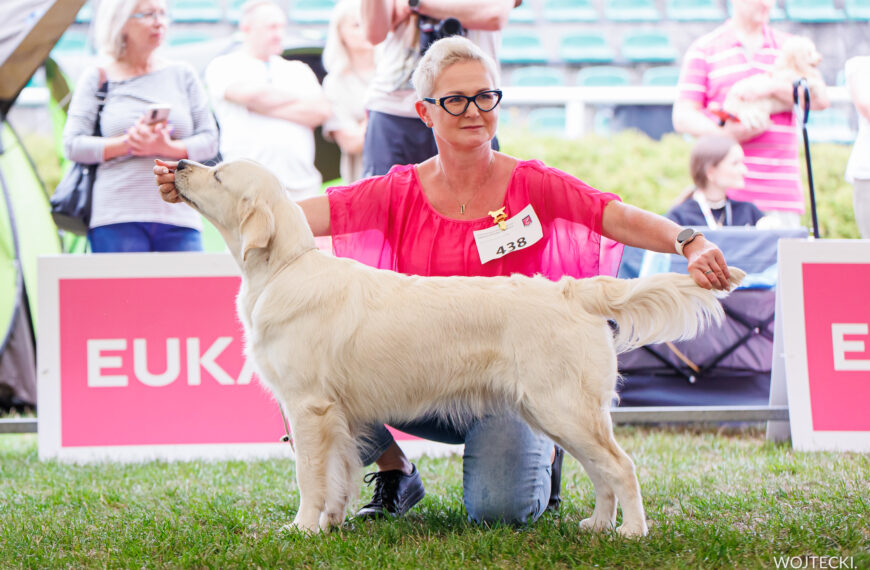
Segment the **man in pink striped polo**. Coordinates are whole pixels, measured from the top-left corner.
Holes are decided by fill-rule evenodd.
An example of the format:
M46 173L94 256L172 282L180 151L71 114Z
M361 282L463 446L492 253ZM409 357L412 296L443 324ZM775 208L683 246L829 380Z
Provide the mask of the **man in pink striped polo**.
M741 143L748 171L745 188L729 191L729 198L750 201L785 227L798 227L805 208L799 156L800 142L793 112L772 114L767 125L754 129L730 120L720 127L720 120L708 111L711 105L721 107L730 88L738 81L746 77L771 71L787 34L771 29L769 25L770 11L776 0L732 0L733 17L719 27L695 41L687 53L683 62L673 114L674 129L678 132L698 136L723 131ZM769 91L752 93L748 96L753 99L773 96L789 105L793 100L793 85L784 80L781 84L771 84ZM829 107L827 95L823 86L811 92L811 108L820 110Z

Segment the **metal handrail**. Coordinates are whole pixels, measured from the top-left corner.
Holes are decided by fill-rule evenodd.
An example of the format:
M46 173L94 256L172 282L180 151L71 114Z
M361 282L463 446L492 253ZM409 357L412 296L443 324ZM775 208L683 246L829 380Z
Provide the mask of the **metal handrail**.
M788 406L671 406L669 407L626 407L612 408L611 413L614 423L623 424L673 423L739 422L789 421ZM38 418L0 418L0 433L37 433Z

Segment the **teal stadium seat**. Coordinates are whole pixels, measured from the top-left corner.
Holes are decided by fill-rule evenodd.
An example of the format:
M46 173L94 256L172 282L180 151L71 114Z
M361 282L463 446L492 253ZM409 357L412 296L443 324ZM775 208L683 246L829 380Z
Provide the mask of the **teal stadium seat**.
M870 21L870 0L845 0L845 11L846 15L850 20L857 21Z
M83 31L73 30L67 30L60 38L52 50L52 54L81 55L90 54L91 52L88 41L87 33Z
M631 76L628 70L619 67L611 66L591 66L579 70L577 74L576 82L578 86L588 87L611 86L626 86L631 84Z
M535 0L523 0L523 2L520 6L513 9L509 16L509 22L514 23L534 23L537 19L534 4Z
M655 22L661 20L661 15L655 5L654 0L608 0L605 4L605 14L606 18L612 21L627 22Z
M563 135L566 127L566 113L564 107L539 107L528 112L527 119L527 125L530 130L538 133L556 135Z
M511 85L516 86L537 86L544 87L564 85L564 77L562 71L548 67L542 66L528 66L515 69L511 74Z
M544 9L544 17L547 21L556 22L597 22L599 18L598 14L595 8L589 0L545 0Z
M526 64L547 63L548 60L547 55L540 38L535 32L525 32L508 30L503 33L502 38L502 44L499 58L501 63L510 64Z
M667 0L666 7L667 17L672 20L679 21L721 21L726 16L716 0Z
M231 22L236 23L240 20L241 12L241 8L247 0L229 0L227 8L227 19Z
M671 43L668 36L665 32L651 30L647 31L626 32L623 37L621 51L623 58L632 63L646 62L659 63L670 63L676 60L678 53Z
M43 67L40 67L35 70L33 75L30 78L24 88L31 87L46 87L46 77L45 72Z
M565 63L611 63L614 58L614 52L603 33L595 32L567 34L561 38L559 45L559 58Z
M76 15L75 22L80 23L88 23L92 21L93 15L93 9L90 2L86 2L79 10Z
M779 4L779 0L777 2L772 8L770 14L770 20L771 22L784 20L786 17L785 12ZM725 0L728 7L727 11L728 11L729 16L733 16L733 8L731 0Z
M787 17L792 21L806 23L828 23L841 22L845 20L845 13L840 9L836 8L832 0L786 0L785 7Z
M169 13L173 22L205 22L212 23L221 21L223 17L223 11L221 3L210 0L172 0L169 4Z
M290 20L300 24L328 24L335 5L334 0L295 0L290 10Z
M649 68L643 72L641 81L642 85L655 86L677 86L680 73L680 67L676 66L658 66Z
M168 37L168 45L173 47L185 45L190 45L205 42L213 39L213 36L205 32L199 31L173 29L171 27Z
M810 143L823 143L853 144L856 134L852 127L849 112L842 108L830 108L822 111L811 111L807 125L807 132Z

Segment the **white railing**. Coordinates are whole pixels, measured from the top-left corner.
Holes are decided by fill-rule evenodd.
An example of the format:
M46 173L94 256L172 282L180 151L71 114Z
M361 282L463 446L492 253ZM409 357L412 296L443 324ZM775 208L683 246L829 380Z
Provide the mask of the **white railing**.
M552 87L527 87L509 86L503 88L504 93L503 106L565 106L566 126L565 136L569 138L580 138L584 133L588 108L598 105L672 105L677 93L676 87L654 86L611 86L582 87L576 86ZM841 86L828 87L828 95L831 103L850 103L850 98L847 89Z

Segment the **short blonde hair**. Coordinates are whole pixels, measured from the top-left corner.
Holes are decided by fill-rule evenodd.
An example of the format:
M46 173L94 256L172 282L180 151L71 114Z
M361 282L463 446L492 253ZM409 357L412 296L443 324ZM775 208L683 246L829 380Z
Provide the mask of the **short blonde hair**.
M138 4L138 0L100 0L94 20L94 35L98 50L104 55L114 60L120 59L126 47L123 35L123 28Z
M283 10L277 2L273 0L249 0L241 6L240 11L239 27L243 29L249 26L253 18L253 14L260 8L266 6L277 8L283 13Z
M499 79L498 69L494 61L474 43L462 36L452 36L435 41L429 48L419 62L412 76L412 81L418 99L432 96L435 82L444 70L454 64L463 62L476 61L482 64L492 79L494 87L498 87Z
M361 16L361 0L339 0L332 11L322 56L322 60L325 70L330 73L341 73L347 69L350 64L350 57L339 29L342 24L352 18L359 20Z

